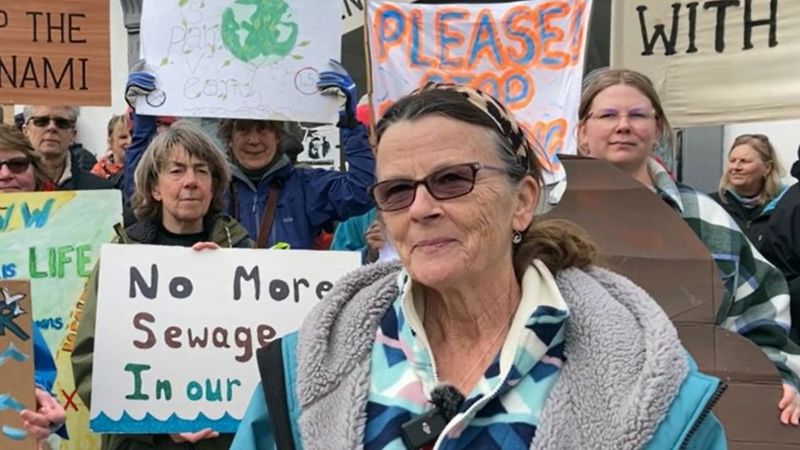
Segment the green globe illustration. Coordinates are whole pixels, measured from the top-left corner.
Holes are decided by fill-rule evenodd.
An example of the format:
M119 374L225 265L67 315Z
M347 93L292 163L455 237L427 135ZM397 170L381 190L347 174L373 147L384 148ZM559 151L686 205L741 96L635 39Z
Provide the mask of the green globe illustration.
M273 63L287 56L295 47L297 41L299 29L297 24L290 21L288 17L290 13L288 4L282 0L238 0L225 10L222 16L221 33L223 44L231 53L234 57L244 62L259 66Z

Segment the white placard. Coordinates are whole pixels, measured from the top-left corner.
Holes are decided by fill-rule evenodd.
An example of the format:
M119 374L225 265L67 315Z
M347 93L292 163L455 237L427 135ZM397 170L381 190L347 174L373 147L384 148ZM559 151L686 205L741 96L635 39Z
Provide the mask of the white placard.
M137 111L144 114L201 117L266 119L335 123L337 116L337 101L327 96L321 96L316 87L320 71L330 70L329 59L340 60L341 24L329 19L340 15L341 5L331 1L305 0L277 0L266 2L181 0L177 1L145 0L141 20L141 53L148 63L147 70L155 72L158 89L137 102Z
M167 433L197 431L209 427L220 432L235 432L259 378L255 356L256 349L267 342L299 328L303 318L340 277L361 265L358 252L224 249L200 252L180 247L106 244L102 247L97 309L92 394L91 430L105 433Z
M309 127L301 126L301 129L304 134L302 139L303 151L298 155L297 160L298 164L303 164L315 168L320 168L338 170L341 168L341 162L340 129L334 126L324 125L322 126L311 126Z

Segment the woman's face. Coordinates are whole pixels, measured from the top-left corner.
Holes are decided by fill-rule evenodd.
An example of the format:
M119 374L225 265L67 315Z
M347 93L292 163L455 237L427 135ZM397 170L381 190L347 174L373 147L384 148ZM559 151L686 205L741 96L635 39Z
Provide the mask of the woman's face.
M423 184L417 187L412 205L397 211L382 211L381 215L389 238L394 245L404 266L415 281L435 289L467 283L476 279L476 274L500 273L511 265L512 234L514 230L525 230L532 220L536 201L536 184L530 176L517 187L510 186L505 174L501 171L482 169L477 172L473 191L465 195L447 200L436 200ZM376 154L377 181L400 179L419 180L440 169L454 165L475 162L497 167L503 166L493 150L495 144L485 128L439 116L429 116L417 120L399 122L390 126L383 135Z
M233 130L230 145L237 162L246 169L255 170L265 167L273 160L277 151L278 140L277 135L273 127L269 122L254 120L236 120L233 126Z
M0 149L0 192L28 192L36 190L36 181L34 171L34 167L22 151L9 149Z
M166 164L159 174L158 179L152 190L151 194L155 200L161 202L162 208L162 223L166 229L175 233L188 232L198 232L202 231L203 218L208 212L213 195L212 178L211 171L208 163L191 157L179 143L173 148Z
M744 144L733 147L728 156L727 174L729 183L738 194L747 196L754 195L760 192L763 187L765 177L766 177L771 169L771 164L765 163L761 158L758 152L748 144Z
M115 163L123 163L124 152L131 143L131 135L127 126L122 122L118 122L114 128L109 140L109 148L112 152L115 158Z
M627 173L634 173L643 167L658 141L661 130L656 118L653 106L649 99L636 88L625 85L614 85L603 90L595 97L589 109L589 115L579 126L578 132L581 151L591 157L607 160Z

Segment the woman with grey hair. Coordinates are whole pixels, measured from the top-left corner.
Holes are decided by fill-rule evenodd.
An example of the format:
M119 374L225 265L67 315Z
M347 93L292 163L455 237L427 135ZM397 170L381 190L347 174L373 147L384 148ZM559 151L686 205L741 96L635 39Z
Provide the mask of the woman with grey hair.
M252 246L245 229L231 218L221 213L223 206L222 196L230 176L225 159L201 130L192 123L178 121L154 139L142 157L135 173L136 189L133 198L133 210L138 222L124 230L118 230L118 243L182 246L200 250L224 247L248 248ZM198 432L167 435L102 435L103 450L174 449L192 449L227 450L231 441L231 435L220 435L212 430L206 429ZM72 356L73 371L78 394L86 405L90 405L96 311L98 264L88 283L83 312Z
M497 100L475 89L453 85L432 85L408 95L390 107L377 126L376 179L370 191L401 262L368 265L344 277L306 319L298 333L289 335L258 352L262 377L231 449L244 450L278 447L393 449L421 448L586 449L725 449L724 433L709 411L722 389L719 380L698 373L666 315L646 293L625 278L593 265L597 251L584 232L566 221L536 222L534 213L542 183L542 169L519 123Z

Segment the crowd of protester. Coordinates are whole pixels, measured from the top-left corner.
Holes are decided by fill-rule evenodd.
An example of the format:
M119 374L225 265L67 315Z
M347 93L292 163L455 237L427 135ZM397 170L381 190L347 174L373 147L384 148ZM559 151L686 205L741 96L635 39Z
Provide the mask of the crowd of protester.
M305 441L328 438L331 448L406 448L406 423L430 409L439 395L461 395L459 406L443 418L460 432L447 435L460 448L502 444L511 432L519 442L547 445L561 438L568 448L591 448L595 438L614 448L724 448L724 432L712 415L688 417L681 411L706 404L691 393L700 374L665 315L649 295L622 277L596 267L597 250L583 231L569 224L537 223L533 214L543 185L535 148L512 115L493 97L466 86L433 84L413 92L388 109L376 126L372 151L368 127L356 119L356 87L349 75L338 67L321 73L319 91L344 100L338 124L347 171L330 171L297 166L292 158L296 140L287 124L270 120L220 119L216 142L191 120L141 115L133 108L136 98L155 89L155 76L139 69L131 73L125 90L130 108L107 123L107 148L96 157L75 141L78 107L26 106L16 127L0 126L0 192L106 189L123 190L125 217L117 242L190 247L202 252L222 247L353 250L361 252L365 267L347 277L310 316L301 330L278 341L284 352L296 355L289 366L277 368L297 383L282 394L303 403L303 416L292 410L287 424L273 419L264 400L266 386L258 386L236 437L207 430L168 435L103 435L103 449L265 448L289 436ZM674 133L651 81L637 71L604 69L586 78L579 107L578 153L611 163L654 192L686 222L712 254L725 290L717 324L754 341L774 364L784 384L776 421L800 425L800 190L781 184L783 170L767 135L740 135L731 146L718 191L708 195L677 181L653 158L656 145L673 145ZM21 413L27 429L40 440L55 431L65 436L64 411L49 392L56 369L37 331L35 361L38 409ZM78 396L90 406L98 266L90 279L72 361ZM647 401L656 408L620 408L598 423L596 413L611 404L630 405ZM501 405L505 395L520 399L522 414L508 414ZM409 398L397 396L393 381L411 379ZM600 360L625 365L600 372L590 369ZM588 424L577 434L566 423ZM390 359L387 345L403 351ZM799 161L790 173L800 179ZM627 430L620 423L641 424Z

